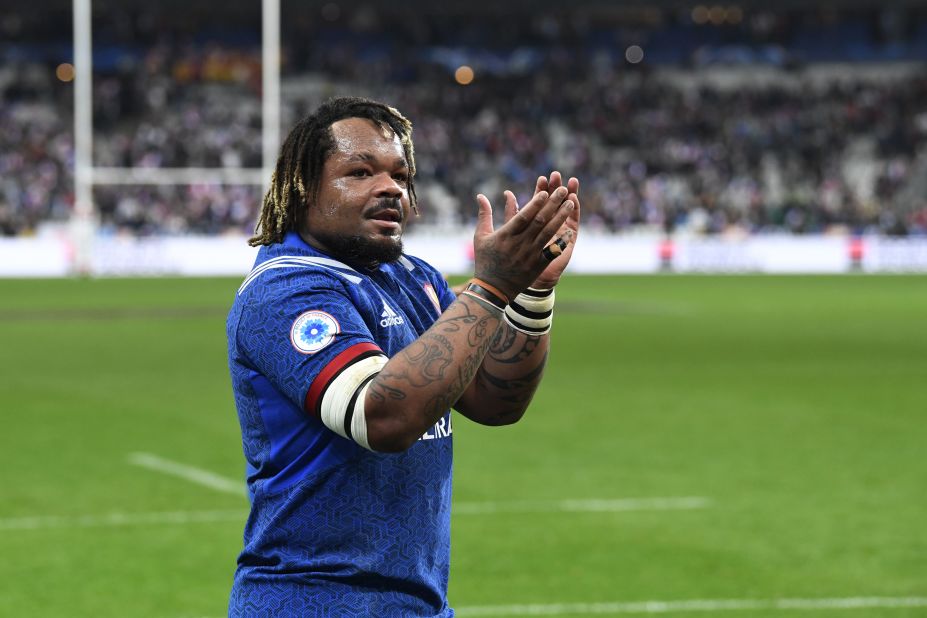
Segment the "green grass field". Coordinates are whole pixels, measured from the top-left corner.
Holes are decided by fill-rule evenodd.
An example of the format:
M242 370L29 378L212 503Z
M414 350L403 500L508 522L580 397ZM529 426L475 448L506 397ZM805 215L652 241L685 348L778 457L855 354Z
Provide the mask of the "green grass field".
M489 430L459 418L455 426L455 504L450 598L461 616L550 615L629 615L639 601L739 600L756 604L664 607L671 616L895 617L927 616L927 360L927 277L572 277L559 287L553 348L545 382L525 420L512 427ZM104 280L0 281L0 446L0 616L212 618L223 617L247 505L244 497L133 463L133 453L143 453L233 479L243 478L243 460L226 365L224 318L239 280ZM875 596L912 606L848 608L825 604L782 610L758 602L780 599L846 599ZM620 510L617 499L700 498L693 508ZM562 510L563 500L598 501L577 510Z

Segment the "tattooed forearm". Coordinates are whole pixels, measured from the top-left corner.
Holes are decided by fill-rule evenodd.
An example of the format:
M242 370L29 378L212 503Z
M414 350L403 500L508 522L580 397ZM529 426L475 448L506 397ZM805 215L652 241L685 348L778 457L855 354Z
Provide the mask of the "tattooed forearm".
M449 339L440 334L435 333L421 338L403 350L399 353L406 358L408 370L404 372L395 374L396 377L403 377L414 386L421 387L443 379L446 371L453 361L454 347Z
M490 357L497 362L507 364L519 363L530 357L543 337L525 335L510 327L500 329L497 333L489 352Z
M468 344L472 347L477 347L481 348L481 357L485 353L487 345L495 338L489 336L498 329L499 321L497 317L493 316L487 316L478 321L470 330L468 334Z
M372 399L380 403L386 402L387 399L396 400L402 400L406 398L406 393L401 390L382 383L383 382L373 381L369 389L369 392Z
M464 312L462 315L450 316L444 317L432 327L446 333L452 333L460 331L463 325L471 324L479 320L478 316L471 313L468 307L464 306Z
M499 328L492 342L489 353L494 356L501 356L513 346L517 334L516 330L509 327Z
M448 389L435 395L429 403L427 407L432 414L440 414L452 406L470 383L474 377L481 363L472 357L467 359L459 368L455 380ZM488 338L487 342L482 351L485 355L485 350L488 345Z
M523 404L530 401L536 389L537 384L523 381L511 381L495 376L482 369L477 372L475 383L479 391L486 397L494 401L515 404Z
M484 386L490 386L500 390L508 391L529 388L533 390L539 383L546 365L547 354L545 354L541 362L527 373L517 377L508 377L493 374L485 365L481 367L478 376L479 379Z
M499 312L482 306L475 299L463 298L454 302L431 328L388 361L371 383L368 401L382 405L365 410L369 428L381 423L390 436L384 444L399 444L401 448L407 448L408 441L416 439L440 418L457 401L472 382L502 322Z
M506 325L498 330L475 378L467 399L457 409L476 422L491 425L498 425L516 422L525 412L541 380L547 359L549 338L545 336L531 336L520 332Z

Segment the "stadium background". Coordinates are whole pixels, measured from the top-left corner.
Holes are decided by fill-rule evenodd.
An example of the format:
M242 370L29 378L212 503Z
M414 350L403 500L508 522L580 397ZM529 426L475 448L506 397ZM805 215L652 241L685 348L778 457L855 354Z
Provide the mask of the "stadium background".
M465 274L475 192L528 191L537 175L555 167L582 178L584 226L574 277L563 283L550 370L527 419L511 429L486 430L458 422L451 600L463 616L558 615L927 616L926 328L927 256L927 9L917 2L744 3L718 4L583 2L426 3L280 2L279 105L269 106L260 2L5 2L0 27L0 276L0 384L3 486L0 503L0 616L222 616L245 514L240 446L225 366L223 316L252 255L244 242L254 223L276 134L326 96L348 92L390 100L415 122L423 214L410 231L409 245L454 275ZM91 143L76 103L74 15L92 17ZM833 273L826 276L754 275L762 273Z

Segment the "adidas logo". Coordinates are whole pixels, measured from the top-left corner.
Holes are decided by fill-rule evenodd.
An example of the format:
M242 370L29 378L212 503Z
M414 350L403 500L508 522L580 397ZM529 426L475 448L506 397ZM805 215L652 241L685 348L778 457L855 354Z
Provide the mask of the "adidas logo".
M403 324L404 320L384 302L383 307L383 311L381 314L382 319L380 323L381 327L389 327Z

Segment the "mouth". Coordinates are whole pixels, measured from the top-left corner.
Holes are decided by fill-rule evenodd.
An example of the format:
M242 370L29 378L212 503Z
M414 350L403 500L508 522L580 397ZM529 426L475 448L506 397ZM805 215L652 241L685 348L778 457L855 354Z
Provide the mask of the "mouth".
M390 208L378 210L368 218L371 220L379 227L391 230L400 230L402 219L402 215L400 211Z
M400 223L402 219L401 213L397 210L389 208L387 209L380 210L371 216L371 219L379 221Z

